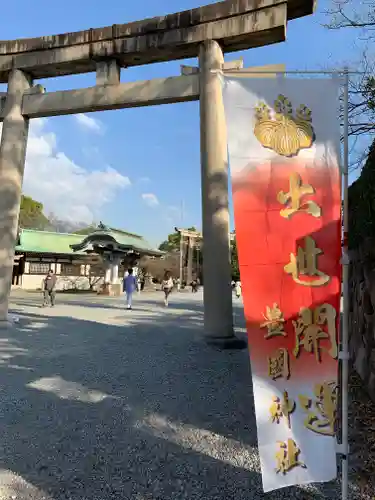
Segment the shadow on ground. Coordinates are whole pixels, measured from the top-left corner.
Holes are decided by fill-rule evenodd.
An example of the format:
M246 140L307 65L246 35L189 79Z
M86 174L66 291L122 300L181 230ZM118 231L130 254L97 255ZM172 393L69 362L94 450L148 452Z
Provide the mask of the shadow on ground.
M289 488L270 494L262 493L256 442L256 433L248 355L246 351L216 351L202 341L201 307L194 307L194 314L153 313L130 317L127 311L120 312L116 319L124 324L107 324L64 316L52 316L29 307L30 311L19 309L27 304L17 297L12 312L19 315L19 324L7 331L0 331L1 411L0 469L14 473L23 478L9 486L9 498L20 500L62 499L83 500L163 499L246 500L263 498L272 500L298 498L303 500L340 497L337 484L329 484L310 489ZM81 307L100 307L104 305L84 302ZM118 307L106 302L105 307Z

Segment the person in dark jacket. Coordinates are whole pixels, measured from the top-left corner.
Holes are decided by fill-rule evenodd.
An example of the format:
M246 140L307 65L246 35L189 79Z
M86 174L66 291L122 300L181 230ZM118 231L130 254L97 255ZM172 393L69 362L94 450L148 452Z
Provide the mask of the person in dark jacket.
M52 270L49 270L49 271L46 277L44 278L43 283L43 295L44 293L43 307L45 307L48 303L49 300L52 308L55 304L55 300L56 290L55 292L57 278L56 277Z

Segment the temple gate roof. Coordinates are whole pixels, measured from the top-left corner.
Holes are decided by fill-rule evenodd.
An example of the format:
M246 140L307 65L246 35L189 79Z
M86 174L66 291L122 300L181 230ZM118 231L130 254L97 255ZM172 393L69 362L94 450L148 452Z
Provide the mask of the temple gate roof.
M121 252L125 252L133 251L142 254L156 256L162 256L164 253L151 247L151 246L142 236L117 229L111 228L105 228L103 225L103 228L99 228L86 236L78 243L73 243L71 246L74 252L93 252L98 247L103 249Z
M95 230L87 235L42 231L30 229L22 229L19 234L19 240L15 250L18 252L44 254L85 255L89 252L93 252L93 247L96 245L112 246L112 249L127 252L132 251L143 254L156 256L163 255L163 253L153 248L142 236L116 229L110 228Z

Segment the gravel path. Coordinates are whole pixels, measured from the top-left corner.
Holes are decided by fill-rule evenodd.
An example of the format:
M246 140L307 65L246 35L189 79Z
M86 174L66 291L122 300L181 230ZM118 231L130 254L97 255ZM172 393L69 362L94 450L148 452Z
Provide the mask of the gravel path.
M0 403L0 500L116 500L196 499L211 500L292 499L311 500L341 498L336 483L307 488L289 488L265 496L262 492L247 351L218 351L202 342L202 298L200 294L173 294L168 310L161 306L161 294L145 293L135 301L135 310L124 311L122 299L59 295L56 308L40 309L40 295L16 291L12 297L12 312L19 315L19 322L12 329L0 331L1 398ZM239 336L244 335L242 309L237 302L235 313ZM366 498L353 490L352 499Z

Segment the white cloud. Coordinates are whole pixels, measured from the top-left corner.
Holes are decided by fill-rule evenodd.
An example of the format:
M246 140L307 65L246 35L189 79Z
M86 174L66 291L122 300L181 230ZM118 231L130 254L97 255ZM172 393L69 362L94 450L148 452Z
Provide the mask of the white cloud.
M102 170L90 171L78 165L63 152L58 150L56 134L46 131L47 119L33 119L31 123L29 135L23 188L23 192L31 196L44 204L46 214L53 212L58 218L69 221L90 223L94 219L98 217L98 213L103 206L111 202L118 192L130 185L130 179L108 165Z
M156 195L152 193L144 193L143 195L142 193L142 198L147 205L151 207L155 207L159 205L159 201Z
M103 130L103 125L101 121L85 114L77 114L73 116L77 122L81 127L97 133L101 133Z

